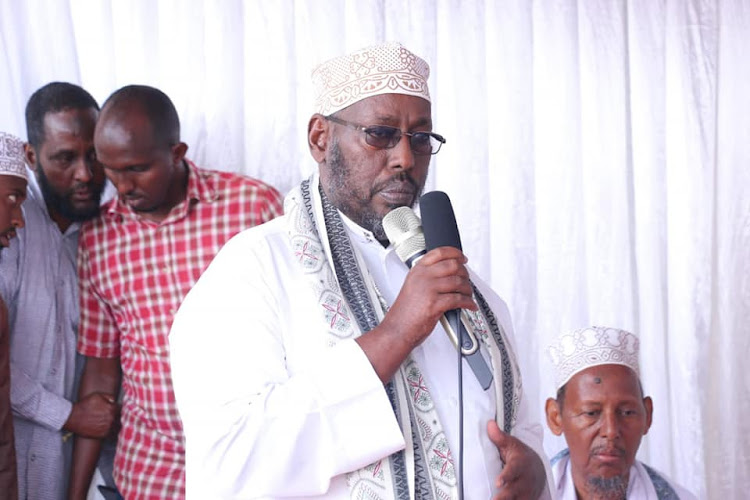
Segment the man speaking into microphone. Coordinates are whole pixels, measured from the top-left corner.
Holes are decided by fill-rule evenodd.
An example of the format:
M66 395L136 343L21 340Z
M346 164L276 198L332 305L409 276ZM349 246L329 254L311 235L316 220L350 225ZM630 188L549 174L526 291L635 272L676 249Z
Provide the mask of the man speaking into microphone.
M447 141L433 131L426 62L397 43L385 43L328 61L314 69L315 111L308 124L308 145L320 170L287 194L283 217L239 234L224 247L181 305L170 334L171 366L176 398L186 437L186 490L188 498L327 498L428 499L549 498L540 425L530 416L514 352L510 318L506 305L466 267L466 258L459 249L444 246L426 252L411 269L398 257L383 228L383 218L396 207L414 207L423 189L431 157ZM463 310L470 314L482 358L491 368L492 379L486 390L468 367L463 382L463 426L459 426L457 350L438 320L450 310ZM464 468L458 469L459 444L463 440Z

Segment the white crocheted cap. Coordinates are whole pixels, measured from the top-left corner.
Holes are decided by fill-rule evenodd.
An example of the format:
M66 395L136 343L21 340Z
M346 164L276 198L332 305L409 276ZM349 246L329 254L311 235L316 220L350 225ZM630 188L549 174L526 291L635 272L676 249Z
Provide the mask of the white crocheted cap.
M429 67L427 63L397 42L386 42L359 50L352 53L329 60L317 66L312 73L312 78L315 95L314 111L327 116L366 98L382 94L403 94L416 96L430 101L427 80L429 76Z
M556 386L557 391L564 385L576 374L590 367L599 365L612 364L624 365L630 368L638 375L639 371L638 357L639 349L639 339L632 333L619 329L607 327L593 326L562 335L546 349L555 369Z
M4 132L0 132L0 175L8 175L20 177L27 180L27 173L25 167L23 141L12 135Z

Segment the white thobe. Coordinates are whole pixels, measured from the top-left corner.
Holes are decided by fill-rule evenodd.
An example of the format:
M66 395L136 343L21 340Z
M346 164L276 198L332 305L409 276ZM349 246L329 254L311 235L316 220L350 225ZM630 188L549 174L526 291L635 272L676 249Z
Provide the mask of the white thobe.
M641 462L636 461L630 469L628 486L626 500L660 500L650 476ZM553 464L552 469L558 500L577 500L577 496L571 470L569 457L564 457ZM681 500L696 500L695 496L659 472L658 474L669 484Z
M285 216L239 234L224 247L186 298L176 316L170 336L172 372L175 394L186 437L186 489L188 498L349 498L345 475L404 448L405 442L384 388L363 351L352 338L328 347L329 331L323 323L319 300L303 275L290 244ZM490 499L501 464L498 452L486 435L487 421L495 417L494 389L483 391L464 362L464 477L466 499ZM454 456L458 455L456 351L439 325L430 337L412 353L426 380ZM368 232L345 219L349 235L387 303L392 305L408 271L391 248L385 249ZM531 418L523 398L513 433L543 457L541 427ZM513 333L505 304L481 282L475 281L510 338Z

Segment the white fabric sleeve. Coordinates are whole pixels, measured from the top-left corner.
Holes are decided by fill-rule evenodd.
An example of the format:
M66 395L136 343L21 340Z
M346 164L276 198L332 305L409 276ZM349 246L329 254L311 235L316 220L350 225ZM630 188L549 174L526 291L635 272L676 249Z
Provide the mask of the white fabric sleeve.
M530 411L529 402L522 385L522 391L516 423L512 430L511 434L523 442L535 451L544 464L547 483L547 487L539 498L546 500L554 498L552 492L556 491L549 459L544 451L543 442L543 429L539 421L534 417L535 413ZM509 309L503 300L475 274L471 272L471 280L480 290L499 323L504 328L511 352L516 353L516 340ZM514 355L517 361L518 357Z
M319 495L326 492L333 477L365 466L404 447L403 437L382 384L356 341L346 340L312 354L305 368L290 375L287 365L287 341L299 335L320 335L316 328L323 317L308 317L295 323L310 326L310 331L284 332L284 326L291 323L283 315L300 314L300 310L280 312L275 296L306 283L279 283L273 273L272 251L257 259L234 238L218 255L186 298L176 316L170 335L172 374L177 405L183 422L186 444L186 486L188 498L246 498Z

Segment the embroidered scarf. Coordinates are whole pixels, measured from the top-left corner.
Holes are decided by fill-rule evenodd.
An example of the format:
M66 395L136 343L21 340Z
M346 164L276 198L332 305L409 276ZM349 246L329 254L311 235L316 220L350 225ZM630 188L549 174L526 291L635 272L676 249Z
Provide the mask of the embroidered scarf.
M328 202L315 174L287 195L284 204L289 236L295 256L305 275L308 286L313 288L319 300L322 321L326 322L328 334L322 341L331 346L343 339L355 338L377 326L388 308L366 270L359 253L352 245L337 209ZM351 498L410 500L457 498L457 483L451 451L440 424L438 416L417 364L409 356L390 382L384 386L405 439L406 448L359 470L346 474ZM474 294L481 311L469 313L472 325L486 349L493 368L497 405L497 419L506 432L510 432L515 424L521 392L520 374L512 352L508 347L504 330L475 286Z

